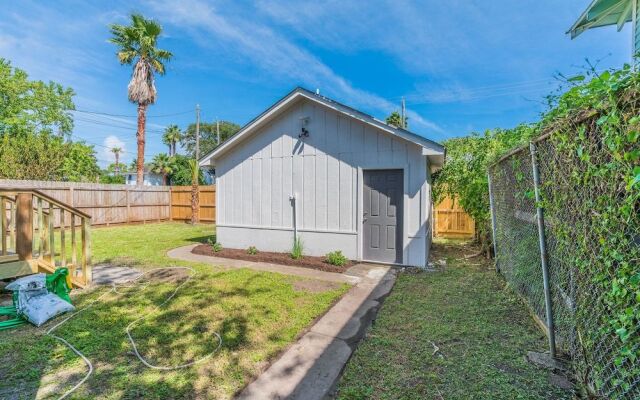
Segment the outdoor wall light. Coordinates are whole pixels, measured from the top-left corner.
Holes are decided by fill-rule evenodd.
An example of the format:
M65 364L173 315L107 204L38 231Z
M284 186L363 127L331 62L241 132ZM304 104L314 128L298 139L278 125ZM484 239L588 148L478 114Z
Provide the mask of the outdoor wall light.
M300 118L301 122L301 133L297 136L301 139L304 138L309 137L309 132L307 128L305 127L308 125L310 118L311 117L302 117Z

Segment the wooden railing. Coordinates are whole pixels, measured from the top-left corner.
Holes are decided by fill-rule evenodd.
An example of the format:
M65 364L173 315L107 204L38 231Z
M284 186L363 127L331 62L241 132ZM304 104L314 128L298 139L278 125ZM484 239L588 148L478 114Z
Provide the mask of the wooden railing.
M75 286L83 287L91 283L91 241L90 236L91 216L51 197L37 190L0 189L0 228L1 234L0 279L8 278L41 271L52 272L59 267L65 267L69 269L72 282Z

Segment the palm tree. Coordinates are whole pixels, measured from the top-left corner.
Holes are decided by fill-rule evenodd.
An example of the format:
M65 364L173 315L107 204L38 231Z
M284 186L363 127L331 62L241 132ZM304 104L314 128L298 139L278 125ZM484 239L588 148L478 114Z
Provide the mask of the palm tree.
M199 222L199 178L200 170L198 161L194 159L189 159L189 168L191 172L192 178L191 203L192 214L191 215L191 223L195 224Z
M167 180L168 175L172 173L174 168L174 162L173 158L164 153L160 153L155 156L150 164L151 171L158 174L162 174L163 178L163 184L167 185L168 181Z
M113 152L115 156L115 175L118 176L120 171L119 166L119 157L122 150L120 147L113 147L112 149L111 147L111 152Z
M157 22L145 18L139 14L131 14L131 25L111 24L110 29L113 36L108 41L118 46L117 57L121 64L133 65L133 71L131 80L128 86L128 97L130 101L138 105L137 116L137 131L136 135L137 141L137 185L143 185L146 112L148 105L155 103L157 93L154 82L154 72L164 76L165 70L164 63L170 60L173 56L171 52L156 47L157 40L162 31L161 27Z
M176 143L181 140L182 136L182 132L180 130L177 125L169 125L166 129L163 135L163 143L169 147L169 156L176 156Z

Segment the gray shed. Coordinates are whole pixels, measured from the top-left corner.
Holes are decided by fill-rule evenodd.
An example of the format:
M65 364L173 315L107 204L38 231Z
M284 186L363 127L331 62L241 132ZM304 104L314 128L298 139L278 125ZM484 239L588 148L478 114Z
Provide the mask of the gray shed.
M285 252L290 251L296 234L302 239L305 254L319 256L339 249L350 259L416 266L426 266L431 240L431 173L441 167L444 161L445 151L442 145L406 130L397 128L340 103L301 88L296 88L245 126L240 131L202 159L199 165L216 167L217 240L225 247L242 249L255 245L259 250Z

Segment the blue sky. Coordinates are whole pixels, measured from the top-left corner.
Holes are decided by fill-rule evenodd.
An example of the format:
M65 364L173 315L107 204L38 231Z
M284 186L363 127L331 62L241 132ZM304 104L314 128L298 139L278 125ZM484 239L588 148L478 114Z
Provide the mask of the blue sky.
M252 2L191 0L109 1L93 2L74 0L12 2L0 0L0 56L8 59L37 79L57 81L76 90L76 109L119 115L115 117L76 112L74 136L95 144L101 164L114 161L107 147L124 146L126 162L135 156L135 117L136 106L127 101L126 89L132 69L117 62L106 25L127 22L127 15L135 10L160 21L165 32L158 45L175 53L165 76L157 78L158 102L149 108L147 158L166 150L160 139L163 127L173 122L183 127L194 120L194 107L199 102L205 122L217 118L246 123L294 87L319 88L321 93L382 119L399 106L402 95L406 98L411 130L438 141L496 127L508 127L535 120L544 109L543 97L557 87L556 73L571 75L582 71L588 58L601 69L617 67L630 60L630 27L619 33L612 27L589 31L572 41L565 32L591 0L487 0L361 1L353 0L281 2L256 0Z

